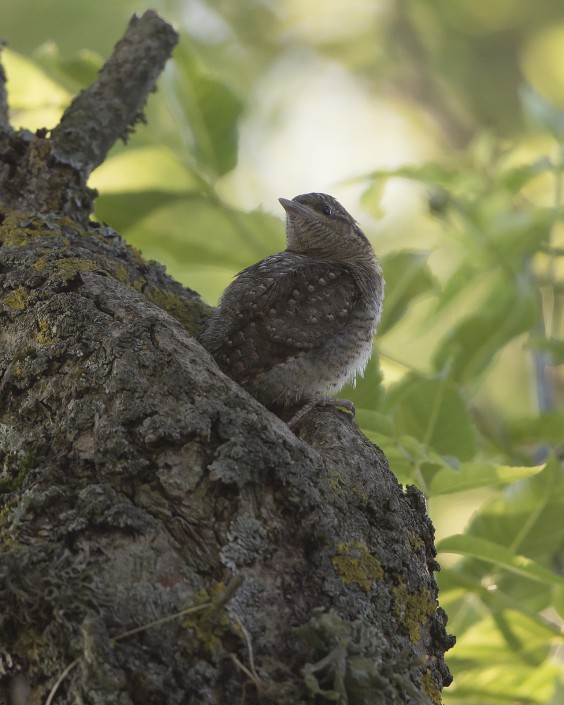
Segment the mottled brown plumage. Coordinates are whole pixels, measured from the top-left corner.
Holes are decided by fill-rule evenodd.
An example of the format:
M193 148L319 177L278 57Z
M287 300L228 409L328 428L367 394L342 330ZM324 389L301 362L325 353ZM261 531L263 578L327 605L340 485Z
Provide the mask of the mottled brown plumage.
M330 404L346 407L355 414L351 401L333 399L326 394L337 391L364 369L372 351L372 339L381 316L384 282L380 267L370 244L351 216L334 198L325 194L311 193L280 201L287 214L287 249L243 270L223 293L218 309L200 338L201 343L215 358L219 367L267 407L276 411L303 407L292 419L293 424L316 404Z

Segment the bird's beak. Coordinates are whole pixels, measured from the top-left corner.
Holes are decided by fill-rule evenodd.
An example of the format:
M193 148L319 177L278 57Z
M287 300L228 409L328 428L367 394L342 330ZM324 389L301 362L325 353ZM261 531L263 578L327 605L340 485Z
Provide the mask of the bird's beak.
M287 199L283 198L279 198L278 200L289 216L298 215L304 217L311 217L310 211L303 205L292 200Z

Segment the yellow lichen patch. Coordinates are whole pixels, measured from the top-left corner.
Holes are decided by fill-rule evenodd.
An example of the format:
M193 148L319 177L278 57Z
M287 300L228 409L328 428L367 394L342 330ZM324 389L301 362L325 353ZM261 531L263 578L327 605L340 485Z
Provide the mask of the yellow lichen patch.
M418 643L421 638L421 631L428 618L433 615L436 609L436 604L427 588L422 589L420 592L416 593L409 592L407 587L403 578L400 578L399 584L392 589L394 599L393 610L408 633L411 640L414 644Z
M100 269L99 265L95 260L86 258L69 258L57 260L48 260L46 256L42 256L37 261L32 264L33 268L37 271L50 271L67 281L73 278L78 271L83 271Z
M337 552L332 558L332 563L337 573L345 585L355 583L361 588L367 592L371 590L374 581L379 581L383 580L384 576L383 570L377 558L370 554L368 546L360 540L357 540L349 543L341 542L337 545Z
M211 653L222 650L222 643L224 639L239 631L231 621L225 608L219 609L210 603L210 609L204 610L190 614L182 621L183 626L191 630L204 651ZM197 606L213 602L225 592L225 583L218 583L207 590L203 588L193 595L188 606Z
M22 227L17 225L13 225L9 227L3 227L1 235L3 245L7 247L26 247L30 242L33 237L44 237L48 235L53 235L53 233L47 230L38 230L34 228Z
M130 277L127 269L124 265L115 263L109 260L107 265L111 273L119 282L130 284Z
M364 503L368 502L368 495L365 490L358 486L351 483L349 478L340 470L336 468L334 468L329 472L327 481L334 494L338 497L344 496L348 492Z
M64 259L50 260L45 256L41 256L32 266L37 271L45 271L50 272L67 282L74 278L78 272L89 271L103 272L109 274L119 281L126 283L130 283L129 277L127 269L123 264L117 263L109 258L102 256L95 258L97 259L89 258L69 257Z
M37 261L32 264L32 266L36 271L40 271L44 269L45 268L47 264L47 260L45 256L41 256Z
M0 492L2 495L2 502L0 502L0 546L7 548L15 545L15 541L13 536L7 529L11 524L10 520L16 503L14 499L8 499L5 495L13 492L3 478L0 482Z
M20 286L15 289L6 297L1 300L5 305L13 310L22 310L26 308L29 302L29 294L23 286Z
M69 240L67 237L63 237L58 230L54 228L52 220L49 225L45 219L40 217L34 218L30 218L25 214L13 212L5 218L0 229L0 237L4 245L10 247L22 247L28 245L31 240L37 238L57 236L61 243L68 244Z
M346 478L341 471L337 469L333 469L330 473L328 479L328 483L331 488L335 494L339 496L343 495L345 486L346 486L347 482Z
M145 265L147 262L143 256L141 250L132 246L128 244L127 247L132 257L132 261L136 264L141 265Z
M356 496L358 500L362 501L363 503L367 503L369 498L368 494L365 490L360 487L356 485L352 485L351 490L352 494Z
M207 315L211 309L197 296L187 299L173 292L164 290L151 285L145 285L141 282L142 286L140 287L138 282L134 282L134 286L150 301L168 313L181 323L184 328L193 335L197 335L201 330Z
M419 536L412 532L409 537L409 541L410 545L414 552L424 551L425 545L423 541Z
M4 246L11 247L20 247L26 245L31 235L26 230L17 228L11 229L2 228L2 242Z
M39 331L36 335L36 340L38 344L43 345L50 345L55 343L55 339L48 335L49 327L48 321L42 320L38 321Z
M435 683L432 677L430 670L426 670L423 676L422 681L422 686L425 693L431 698L432 702L436 705L441 705L442 702L441 693L439 689Z

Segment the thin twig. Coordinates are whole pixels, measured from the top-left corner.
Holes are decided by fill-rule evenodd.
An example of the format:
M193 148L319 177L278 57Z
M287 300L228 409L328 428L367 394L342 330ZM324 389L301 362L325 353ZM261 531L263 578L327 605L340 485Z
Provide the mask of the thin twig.
M247 668L239 659L235 654L229 654L232 661L249 679L255 686L259 695L259 697L267 693L268 688L257 672L254 660L254 654L250 635L239 617L234 614L234 618L242 632L249 655L249 662L250 668Z
M210 607L213 603L211 601L193 607L182 610L154 621L126 631L112 638L111 641L116 642L137 633L145 631L153 627L170 622L181 617Z
M122 633L112 638L111 641L114 643L129 636L149 629L153 627L176 619L183 616L211 607L213 603L210 601L203 604L188 608L149 623L145 624ZM66 667L57 680L52 688L46 701L45 705L51 705L60 685L73 668L81 661L82 657L78 657Z
M205 603L184 609L159 619L121 633L111 638L111 642L114 643L134 634L145 631L159 625L164 624L184 616L190 614L206 609L213 608L215 612L224 607L233 596L243 582L243 576L235 576L221 592L213 599ZM69 673L80 662L82 657L78 657L66 667L57 680L51 690L46 701L45 705L51 705L56 694L61 684ZM254 663L252 659L252 651L251 654L251 663L254 671ZM243 626L243 634L247 634Z
M243 634L249 655L250 670L252 674L254 680L258 683L262 683L262 682L256 670L254 660L254 656L252 644L249 633L248 632L240 618L236 615L234 615L235 620L241 629Z
M553 410L555 405L553 385L548 373L553 363L553 359L550 351L533 349L533 363L539 414ZM564 146L559 143L557 158L554 163L554 215L550 230L552 235L562 204L562 174L564 167ZM555 321L553 308L550 334L547 330L547 304L542 292L538 292L538 318L534 333L541 339L546 339L549 335L554 335ZM554 289L556 281L556 254L551 251L549 260L547 282L550 288L550 294L554 297ZM548 446L544 445L541 449L537 449L537 457L543 459L548 452ZM532 269L532 264L529 260L529 267L533 280L535 275Z
M78 657L67 666L61 674L52 688L50 692L46 701L45 705L51 705L60 685L73 668L80 662L81 658L82 657Z
M232 578L221 592L216 595L212 600L212 604L215 608L217 612L226 605L233 597L245 580L241 574Z
M210 607L215 604L211 601L188 608L182 610L157 620L126 631L112 638L111 641L114 643L127 637L140 632L145 631L155 626L172 621L181 617ZM78 657L66 667L57 680L51 690L46 701L45 705L51 705L60 685L73 668L81 661L82 657Z
M255 683L258 688L256 677L238 658L235 654L230 654L230 658L235 664L251 681Z

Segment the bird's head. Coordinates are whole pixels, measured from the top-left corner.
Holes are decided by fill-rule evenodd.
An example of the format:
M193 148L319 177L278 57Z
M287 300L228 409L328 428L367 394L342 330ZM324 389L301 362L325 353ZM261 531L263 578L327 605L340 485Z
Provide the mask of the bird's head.
M375 258L371 245L352 217L338 201L330 195L319 193L310 193L297 196L291 200L280 197L279 201L285 210L287 215L286 228L287 250L293 252L306 255L317 259L345 261L360 261Z

